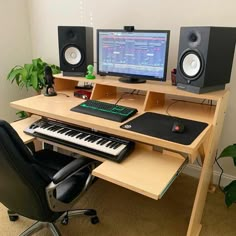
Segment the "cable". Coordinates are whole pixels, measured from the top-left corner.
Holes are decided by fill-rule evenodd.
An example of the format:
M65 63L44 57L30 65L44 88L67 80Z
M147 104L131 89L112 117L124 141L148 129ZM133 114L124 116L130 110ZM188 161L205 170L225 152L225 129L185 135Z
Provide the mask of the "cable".
M224 172L223 169L219 163L218 160L220 157L217 158L218 149L216 152L215 161L216 165L217 164L221 171L218 182L218 186L221 191L224 192L224 191L220 184L223 173Z
M65 95L66 97L70 97L70 96L64 93L58 93L57 91L58 96L59 95L62 94L60 95Z
M170 115L169 110L171 106L178 102L183 102L196 104L205 105L210 105L208 104L204 104L204 103L206 99L205 99L201 102L200 103L198 102L188 101L184 100L172 99L174 102L169 105L166 110L166 113L170 116L172 117L172 115ZM212 106L212 100L207 100L210 101L211 101L210 106Z
M202 167L202 165L199 161L199 158L197 158L196 161L199 166Z
M117 105L119 101L123 98L124 95L131 95L137 90L135 89L131 92L124 92L118 99L115 103L115 105Z
M166 112L171 118L172 116L171 114L170 116L169 110L171 106L180 101L181 100L176 100L168 106L166 110Z
M218 161L219 157L218 160L216 157L215 161L218 166L221 170L221 171L218 182L218 186L223 193L224 191L220 184L223 173L223 169L220 165Z

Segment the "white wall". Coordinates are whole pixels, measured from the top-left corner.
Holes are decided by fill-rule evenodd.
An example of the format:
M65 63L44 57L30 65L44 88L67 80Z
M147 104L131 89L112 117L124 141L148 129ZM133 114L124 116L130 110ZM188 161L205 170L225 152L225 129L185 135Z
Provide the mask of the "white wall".
M17 0L10 0L8 1L0 1L0 36L1 34L0 43L0 98L0 118L5 120L12 121L16 119L16 110L9 107L9 102L15 100L22 98L30 94L25 90L21 90L15 85L6 80L8 73L13 66L23 64L31 60L31 44L29 28L28 6L26 0L19 1Z
M59 64L58 48L57 25L80 25L93 26L94 29L101 28L121 28L125 25L133 25L138 29L171 29L168 74L173 67L176 67L179 38L179 31L181 26L236 26L236 13L235 15L236 4L235 0L229 0L225 1L221 0L183 0L179 1L167 0L147 0L143 1L139 0L121 0L117 1L107 0L101 0L97 1L93 0L49 0L29 0L30 12L30 18L33 55L35 57L42 56L53 63ZM236 130L235 126L236 114L236 106L234 105L236 98L236 68L235 57L234 61L230 86L232 91L228 110L219 148L220 151L226 145L236 142ZM223 166L227 173L236 175L236 169L232 168L232 162L229 160L225 160Z

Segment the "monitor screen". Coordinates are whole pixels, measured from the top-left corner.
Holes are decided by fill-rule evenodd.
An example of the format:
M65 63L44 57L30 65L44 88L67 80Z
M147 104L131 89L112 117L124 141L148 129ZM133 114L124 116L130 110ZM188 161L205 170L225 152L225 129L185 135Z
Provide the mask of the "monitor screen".
M146 79L161 81L165 81L166 79L167 64L170 32L169 30L137 30L129 32L124 30L105 30L97 29L97 72L101 75L109 75L120 76L122 82L135 83L140 83L145 82Z

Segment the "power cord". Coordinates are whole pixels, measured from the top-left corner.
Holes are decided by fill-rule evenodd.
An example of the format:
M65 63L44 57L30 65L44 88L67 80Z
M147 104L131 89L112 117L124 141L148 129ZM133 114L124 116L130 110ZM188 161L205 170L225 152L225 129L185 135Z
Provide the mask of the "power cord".
M65 95L66 97L70 97L70 96L64 93L59 93L57 92L58 95Z
M221 166L218 161L219 157L217 159L217 154L215 158L215 163L217 164L221 171L218 181L218 186L221 191L224 192L224 191L220 184L221 182L222 177L223 173L224 172L222 167Z
M130 95L135 94L133 93L137 90L135 88L133 91L129 92L124 92L118 99L115 103L116 106L120 100L126 95Z
M200 102L195 102L183 100L172 99L173 101L173 103L169 104L166 110L166 113L170 116L172 116L169 112L170 107L178 102L192 103L195 104L205 105L209 105L209 101L210 102L210 106L212 106L213 105L212 100L208 100L208 104L204 104L204 103L206 100L205 98L202 102L198 103Z

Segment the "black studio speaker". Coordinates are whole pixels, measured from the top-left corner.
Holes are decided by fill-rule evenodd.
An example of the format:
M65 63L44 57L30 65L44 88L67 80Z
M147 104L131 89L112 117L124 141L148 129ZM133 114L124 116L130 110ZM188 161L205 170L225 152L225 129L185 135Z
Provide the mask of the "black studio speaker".
M180 89L195 93L203 93L223 89L225 88L225 84L230 81L231 71L234 54L236 35L236 28L224 27L181 27L180 34L179 47L176 78L177 86Z
M87 71L87 67L89 64L93 64L93 27L73 26L58 26L58 34L59 52L60 68L65 76L85 76Z

